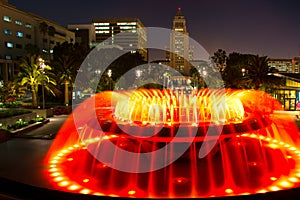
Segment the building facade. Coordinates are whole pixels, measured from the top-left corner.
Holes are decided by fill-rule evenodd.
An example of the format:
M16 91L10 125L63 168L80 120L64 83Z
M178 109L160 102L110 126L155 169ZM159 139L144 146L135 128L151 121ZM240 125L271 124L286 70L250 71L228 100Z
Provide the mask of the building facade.
M170 47L167 51L166 58L171 61L170 62L171 67L175 68L177 70L182 73L187 75L189 74L190 66L189 60L193 60L193 51L189 46L189 34L187 31L186 25L186 21L184 16L182 13L181 8L178 8L177 12L173 20L172 32L170 34Z
M76 24L72 25L69 25L67 26L68 30L69 30L75 33L75 41L76 43L85 45L90 47L91 48L95 46L96 44L95 29L93 25L91 24Z
M299 57L296 57L292 59L287 59L273 58L269 59L268 64L269 67L273 67L279 71L279 72L288 73L300 73L299 66Z
M147 49L146 50L147 40L147 34L143 24L138 18L100 18L91 20L95 30L95 39L97 44L101 43L104 45L118 45L122 47L125 51L138 52L143 56L144 60L148 60ZM121 35L115 36L120 33L122 33Z
M59 43L67 42L71 42L75 41L75 34L64 27L53 22L49 20L33 14L19 10L15 7L4 0L0 0L0 80L8 81L13 80L16 75L18 71L17 67L16 62L19 58L25 55L25 46L28 44L36 45L39 48L44 59L50 59L52 51L55 45ZM43 23L43 32L41 29L42 25Z

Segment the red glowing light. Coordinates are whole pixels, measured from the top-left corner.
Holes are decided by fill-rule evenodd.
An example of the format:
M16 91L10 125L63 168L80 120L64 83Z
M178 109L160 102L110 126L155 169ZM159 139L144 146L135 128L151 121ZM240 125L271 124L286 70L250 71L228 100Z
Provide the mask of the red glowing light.
M112 93L108 92L100 93L89 99L74 110L83 117L77 123L84 137L79 138L73 119L74 113L70 117L59 132L49 152L47 159L49 167L47 172L50 178L58 188L65 191L104 196L123 197L159 198L178 197L202 197L244 195L289 189L300 186L300 149L298 130L293 121L285 116L275 114L273 110L282 110L281 105L271 97L260 91L235 91L229 90L222 93L217 91L203 90L189 95L181 94L174 94L170 91L145 90ZM177 160L165 168L145 173L131 173L118 171L99 161L88 152L91 147L98 151L103 151L107 154L118 154L116 150L105 148L109 141L125 151L137 153L153 152L172 141L176 128L181 125L188 134L175 140L176 145L189 141L189 131L197 129L197 134L188 150ZM207 156L200 159L198 154L209 124L217 131L221 123L223 128L217 144ZM92 104L96 105L97 122L90 120L95 113L86 111L86 107ZM220 101L219 95L226 95L225 106L216 107L216 101ZM101 125L102 131L97 130L97 123ZM178 153L170 151L170 157ZM135 166L143 163L138 162L131 165ZM112 160L112 165L118 161ZM131 162L124 158L124 162Z

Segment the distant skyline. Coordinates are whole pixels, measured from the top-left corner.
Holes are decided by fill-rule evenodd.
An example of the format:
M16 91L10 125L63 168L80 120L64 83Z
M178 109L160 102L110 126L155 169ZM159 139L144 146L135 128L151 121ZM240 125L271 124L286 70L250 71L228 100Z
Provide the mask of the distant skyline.
M71 24L80 24L91 23L92 18L113 17L132 17L139 18L146 27L153 27L172 28L172 20L180 6L187 21L187 28L190 36L197 41L212 55L218 49L224 49L228 54L234 52L256 54L261 56L265 55L271 58L291 58L299 56L300 34L300 14L299 10L300 6L300 1L294 0L279 1L263 0L231 0L223 1L197 0L153 0L149 1L133 0L123 1L125 0L103 1L87 0L83 1L77 0L68 1L50 0L37 1L31 0L8 0L10 4L14 5L18 9L36 14L53 21L64 26Z

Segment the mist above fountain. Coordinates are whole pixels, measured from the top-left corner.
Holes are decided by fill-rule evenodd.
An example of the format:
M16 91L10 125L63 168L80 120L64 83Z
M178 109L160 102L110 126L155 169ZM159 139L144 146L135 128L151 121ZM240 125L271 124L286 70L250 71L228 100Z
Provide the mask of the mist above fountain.
M249 195L293 188L300 186L300 164L299 135L297 128L292 120L285 117L274 115L273 111L282 109L281 105L267 94L259 91L245 90L212 90L206 89L186 94L182 91L160 90L145 90L102 92L87 100L76 109L59 132L49 152L47 159L49 166L48 175L59 190L103 196L135 197L152 198L207 197L235 195ZM201 157L201 151L206 156Z

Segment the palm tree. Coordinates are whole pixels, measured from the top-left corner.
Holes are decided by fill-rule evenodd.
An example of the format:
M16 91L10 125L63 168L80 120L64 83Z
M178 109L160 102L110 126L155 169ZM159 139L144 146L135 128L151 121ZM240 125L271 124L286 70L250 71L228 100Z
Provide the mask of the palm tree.
M38 103L37 102L38 86L44 84L46 90L50 91L53 95L55 95L53 87L56 83L54 79L52 78L52 74L50 73L51 67L47 65L43 65L43 68L40 67L39 58L36 54L32 55L31 54L27 54L26 56L21 58L19 66L20 66L18 77L19 81L20 81L21 85L30 87L30 90L32 94L32 105L33 107L37 107Z
M77 70L79 69L81 64L85 57L88 53L88 49L84 48L83 46L79 46L76 44L69 43L65 42L65 43L55 46L54 51L52 63L52 65L57 76L58 77L57 82L64 85L64 103L65 105L69 104L69 85L73 86L74 81L77 74Z
M281 85L282 82L278 79L279 78L271 75L274 73L274 69L269 67L268 64L268 60L267 56L265 56L261 57L257 55L254 55L250 57L249 66L246 67L247 72L247 76L248 82L249 84L254 86L254 89L258 90L262 87L266 87L274 85Z
M69 104L69 85L73 83L76 75L77 68L76 61L73 56L64 54L61 55L56 57L55 61L53 61L53 63L57 72L57 77L58 75L59 79L58 81L63 84L64 84L64 103L65 105Z

